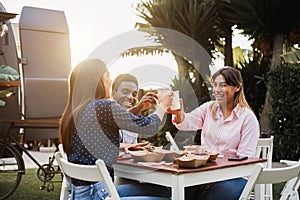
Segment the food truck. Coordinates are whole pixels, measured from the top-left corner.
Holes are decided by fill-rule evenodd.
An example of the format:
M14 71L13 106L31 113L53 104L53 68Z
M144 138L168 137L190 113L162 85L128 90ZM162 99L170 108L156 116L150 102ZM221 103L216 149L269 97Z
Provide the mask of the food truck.
M65 15L63 11L24 6L21 13L11 13L5 10L4 6L0 2L0 26L1 30L0 45L0 64L9 66L18 71L20 78L13 84L0 80L0 89L9 90L13 95L4 99L6 105L0 107L0 120L38 120L59 119L64 109L67 99L67 81L71 68L71 57L69 37L69 31ZM37 127L25 126L24 128L20 127L11 132L18 137L22 133L24 141L24 136L26 141L58 138L58 128L47 128L47 123L42 123ZM0 138L9 129L8 124L0 121ZM20 22L16 24L10 23L11 19L18 17Z

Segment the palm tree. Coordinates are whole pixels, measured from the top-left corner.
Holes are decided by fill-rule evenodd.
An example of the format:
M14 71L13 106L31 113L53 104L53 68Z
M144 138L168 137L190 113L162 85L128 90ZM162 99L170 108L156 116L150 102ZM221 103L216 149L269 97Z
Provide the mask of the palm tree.
M212 56L216 45L222 46L221 45L219 33L216 26L218 19L216 14L217 8L215 1L209 0L148 0L140 2L137 7L138 15L145 20L148 24L138 24L139 28L152 27L157 28L157 27L175 31L185 35L195 41L203 47L208 55ZM178 65L179 79L183 80L184 79L189 81L198 97L198 102L201 103L209 99L209 94L206 83L207 83L207 76L209 76L209 72L208 63L200 65L192 59L183 56L172 50L174 41L179 42L174 38L167 37L168 33L167 32L163 33L160 32L158 39L159 41L164 47L172 52ZM204 75L199 73L199 71L205 71ZM191 46L190 49L186 49L186 51L193 50ZM156 37L158 36L156 31Z
M216 50L216 46L222 47L223 43L220 39L222 32L218 25L221 21L219 15L217 15L218 5L216 1L212 0L145 0L138 4L136 8L139 16L146 21L146 23L137 23L138 29L147 32L154 36L157 42L161 44L162 48L155 48L131 49L127 52L144 52L153 54L160 53L163 51L167 51L173 54L178 66L178 78L174 78L172 88L180 91L180 96L189 101L184 101L184 110L190 111L203 102L210 100L210 94L208 90L210 73L209 64L211 64L211 58ZM167 123L166 127L173 135L177 131L172 131L171 123ZM197 96L197 105L191 103L191 96ZM228 46L231 48L231 44Z
M231 11L227 13L227 18L237 25L237 28L243 30L243 33L255 39L253 46L255 51L260 51L266 56L270 56L270 71L281 64L281 55L283 52L283 46L287 43L294 43L295 41L290 40L290 34L296 30L300 30L300 14L299 10L300 4L300 0L231 0L228 7ZM268 114L270 110L268 96L267 94L264 106L260 119L261 129L268 131L270 130L268 119ZM296 42L300 42L298 34L298 39Z

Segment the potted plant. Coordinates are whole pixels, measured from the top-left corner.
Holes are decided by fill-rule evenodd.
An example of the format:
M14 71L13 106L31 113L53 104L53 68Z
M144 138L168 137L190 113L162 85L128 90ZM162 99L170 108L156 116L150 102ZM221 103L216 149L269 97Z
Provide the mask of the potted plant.
M7 65L1 65L0 68L0 82L6 82L15 81L19 79L19 75L17 71L13 68ZM3 106L7 103L2 99L8 97L11 93L11 91L7 90L6 91L7 87L5 86L1 87L0 88L0 106Z

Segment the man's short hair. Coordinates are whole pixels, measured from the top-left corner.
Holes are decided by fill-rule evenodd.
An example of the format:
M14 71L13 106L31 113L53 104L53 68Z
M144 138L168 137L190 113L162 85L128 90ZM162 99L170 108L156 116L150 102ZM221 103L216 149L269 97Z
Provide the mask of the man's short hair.
M112 84L112 92L113 92L118 89L119 85L123 82L132 82L136 84L138 87L138 81L136 77L130 74L121 74L115 78Z

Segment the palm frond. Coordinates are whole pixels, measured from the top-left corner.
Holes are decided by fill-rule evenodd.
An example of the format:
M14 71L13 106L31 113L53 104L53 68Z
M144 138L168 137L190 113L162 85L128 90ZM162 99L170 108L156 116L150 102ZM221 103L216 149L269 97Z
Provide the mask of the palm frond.
M199 0L163 0L165 1L157 0L147 0L141 2L137 7L138 15L142 18L153 27L157 27L169 29L175 31L177 31L190 37L196 41L204 47L209 54L214 50L214 44L219 42L219 37L215 29L217 20L215 1Z
M286 63L299 63L300 61L300 50L295 50L297 51L291 51L281 55L281 57L284 61Z

